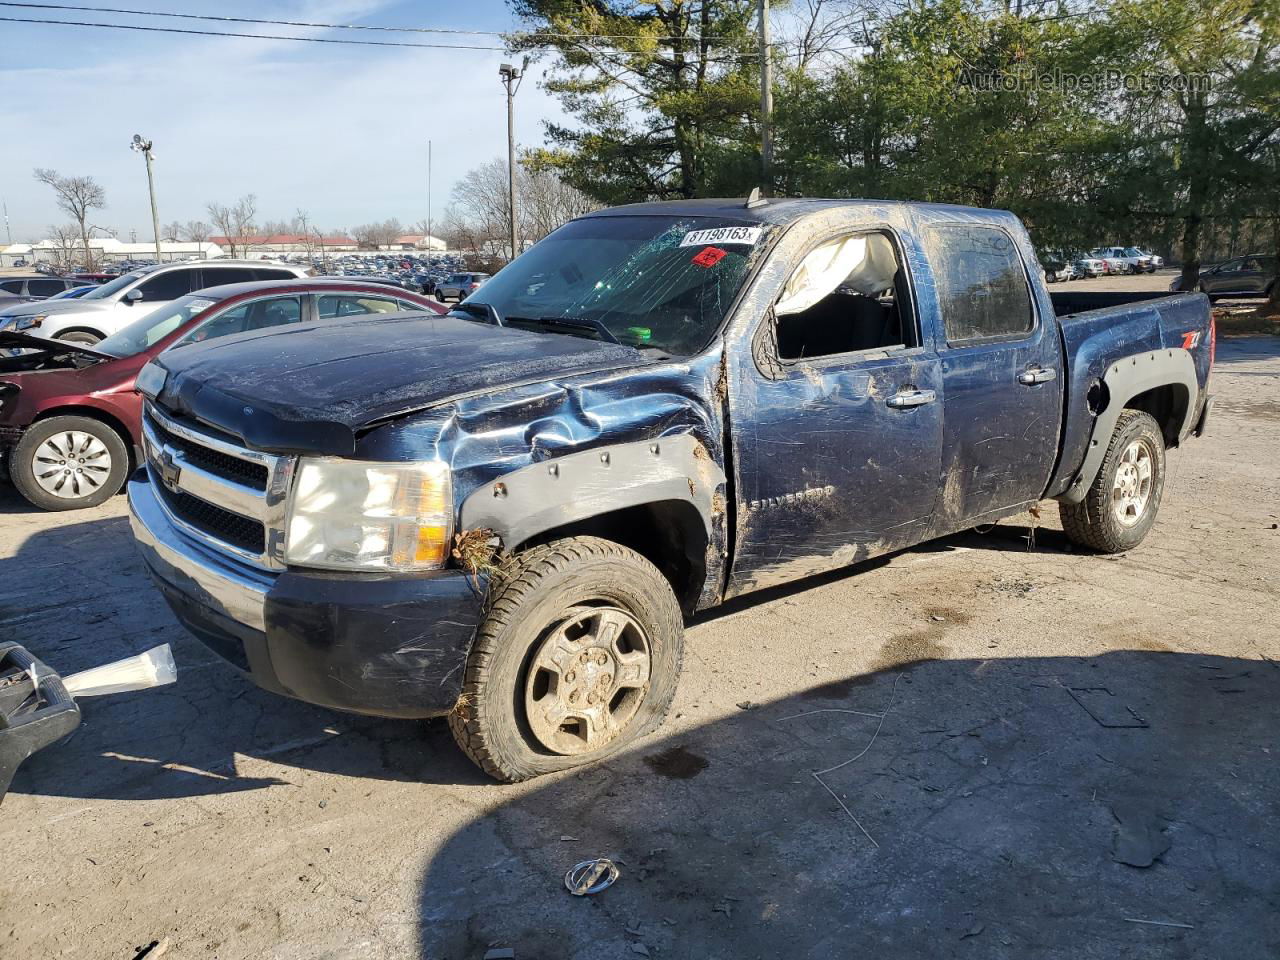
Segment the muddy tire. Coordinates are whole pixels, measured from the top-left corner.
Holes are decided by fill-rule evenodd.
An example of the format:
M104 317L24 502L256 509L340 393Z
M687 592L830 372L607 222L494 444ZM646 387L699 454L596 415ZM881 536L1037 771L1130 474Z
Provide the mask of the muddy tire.
M668 580L642 556L613 542L592 537L574 537L538 546L512 557L509 567L491 581L485 613L466 665L463 692L448 722L459 747L495 780L514 782L588 763L613 755L659 727L670 707L682 665L683 623L680 608Z
M20 441L12 450L9 466L11 479L19 491L30 503L45 510L58 511L84 508L99 505L121 490L129 469L129 453L124 441L112 427L91 417L59 416L37 422L25 431Z
M1120 415L1097 477L1083 501L1077 504L1059 503L1063 530L1074 543L1102 553L1120 553L1134 548L1142 542L1154 524L1160 504L1165 476L1165 445L1160 427L1150 415L1141 411L1125 409Z

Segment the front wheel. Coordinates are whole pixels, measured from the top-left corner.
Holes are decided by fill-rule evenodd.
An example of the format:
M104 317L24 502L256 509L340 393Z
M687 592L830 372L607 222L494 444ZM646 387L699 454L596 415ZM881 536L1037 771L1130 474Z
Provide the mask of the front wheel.
M30 503L45 510L57 511L92 507L104 502L120 490L128 473L129 455L125 443L112 427L98 420L76 416L57 416L36 423L26 430L11 454L10 473L15 486Z
M78 344L88 346L93 346L100 342L103 338L89 331L71 331L58 335L54 338L65 342Z
M589 763L617 753L661 725L674 695L682 662L683 624L680 608L668 580L642 556L616 543L592 537L574 537L535 547L518 555L492 580L485 613L467 662L463 690L449 722L458 745L477 765L499 781L514 782Z
M1060 516L1064 531L1074 543L1105 553L1120 553L1137 547L1145 538L1154 523L1160 504L1165 474L1165 445L1160 427L1151 415L1142 411L1125 409L1119 418L1098 475L1083 501L1076 504L1060 503Z

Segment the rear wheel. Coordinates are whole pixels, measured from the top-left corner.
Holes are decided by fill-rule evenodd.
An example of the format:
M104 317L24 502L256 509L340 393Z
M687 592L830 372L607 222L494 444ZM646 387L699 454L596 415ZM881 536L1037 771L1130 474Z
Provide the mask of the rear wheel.
M496 779L513 782L599 760L616 753L656 728L663 721L675 692L682 660L683 626L680 608L669 583L646 558L611 541L575 536L522 552L491 584L485 614L468 659L462 695L448 721L458 745L479 766Z
M1077 544L1105 553L1120 553L1137 547L1150 531L1159 509L1165 474L1165 446L1160 427L1150 415L1142 411L1124 410L1120 416L1097 477L1083 501L1076 504L1060 503L1061 522L1068 537Z
M10 460L10 474L15 486L30 503L43 509L57 511L91 507L102 503L121 490L128 471L129 457L125 443L116 431L103 422L86 417L60 416L38 422L28 429L14 448Z

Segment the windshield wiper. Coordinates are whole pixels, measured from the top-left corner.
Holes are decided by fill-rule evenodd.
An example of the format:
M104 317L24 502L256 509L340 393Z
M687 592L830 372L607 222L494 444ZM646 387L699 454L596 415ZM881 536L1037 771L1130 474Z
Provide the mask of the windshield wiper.
M506 325L498 310L492 304L485 302L465 302L457 304L453 310L449 311L450 316L456 311L472 313L486 320L490 320L497 326L501 327ZM473 308L481 308L481 313L475 314Z
M601 320L583 317L545 316L537 318L514 317L508 318L510 322L521 323L528 323L552 327L558 326L595 332L601 339L614 344L621 345L623 344Z

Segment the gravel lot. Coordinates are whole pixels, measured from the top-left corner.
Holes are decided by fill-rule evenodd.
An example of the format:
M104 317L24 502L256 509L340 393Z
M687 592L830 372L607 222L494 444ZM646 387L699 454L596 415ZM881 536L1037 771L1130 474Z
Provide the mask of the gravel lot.
M585 771L512 787L489 784L456 752L443 725L370 720L330 713L259 692L177 628L135 556L121 497L93 511L60 515L33 512L9 487L0 487L0 630L66 673L170 641L181 675L174 687L86 702L81 730L24 765L0 816L0 956L126 958L154 940L170 939L169 957L477 958L501 946L524 958L700 957L1271 958L1280 955L1280 638L1280 480L1280 338L1223 340L1212 385L1219 399L1209 436L1172 455L1161 519L1141 550L1113 559L1072 552L1048 504L1035 529L1010 521L736 604L691 626L683 683L668 725L630 754ZM561 879L573 862L602 854L623 860L619 883L595 898L570 898ZM1087 283L1161 285L1163 275Z

